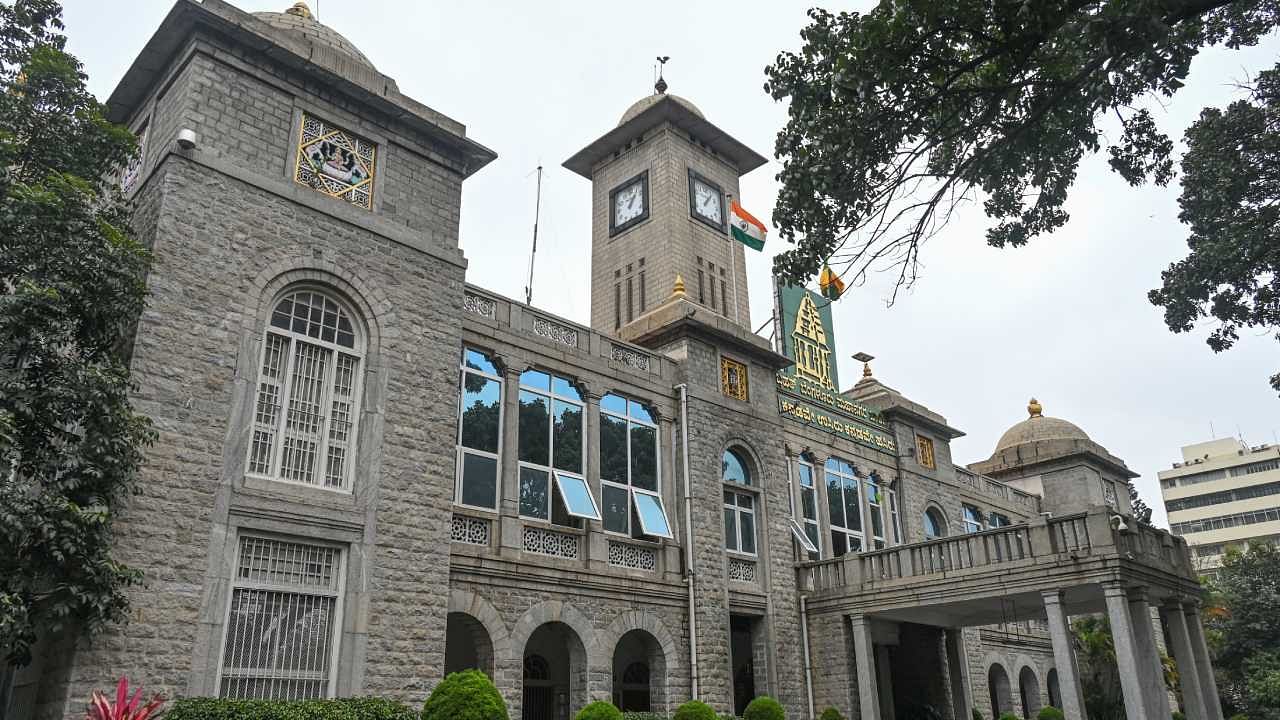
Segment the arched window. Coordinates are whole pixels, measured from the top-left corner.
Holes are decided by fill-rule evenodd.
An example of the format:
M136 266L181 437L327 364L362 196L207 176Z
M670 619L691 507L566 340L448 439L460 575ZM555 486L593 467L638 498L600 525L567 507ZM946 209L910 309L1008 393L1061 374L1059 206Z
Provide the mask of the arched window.
M924 532L927 540L945 537L947 533L946 524L941 514L936 509L931 507L925 510L923 517Z
M722 456L722 480L726 484L723 492L724 504L725 539L727 549L752 555L756 554L756 493L736 490L734 486L749 486L753 484L749 465L742 453L735 449L727 449Z
M349 490L361 388L361 366L366 347L348 311L329 295L314 289L297 289L288 293L277 302L265 331L247 472L253 475L341 490Z

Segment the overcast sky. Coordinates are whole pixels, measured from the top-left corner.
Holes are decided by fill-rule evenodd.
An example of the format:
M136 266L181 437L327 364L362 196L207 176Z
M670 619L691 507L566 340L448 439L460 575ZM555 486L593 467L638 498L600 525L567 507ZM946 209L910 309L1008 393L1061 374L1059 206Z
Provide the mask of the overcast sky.
M1176 220L1178 187L1130 189L1098 156L1085 161L1068 203L1071 220L1065 228L1020 250L994 250L984 245L981 209L967 211L924 250L924 275L914 290L887 308L888 277L851 291L834 307L842 384L851 385L860 370L848 355L866 350L879 379L938 412L967 434L952 444L957 463L987 459L1003 430L1026 417L1026 402L1034 394L1050 415L1073 421L1142 476L1137 484L1165 523L1155 473L1180 457L1180 445L1241 433L1249 444L1273 443L1280 428L1280 403L1266 378L1280 369L1280 346L1266 335L1246 335L1234 350L1217 356L1203 343L1207 330L1174 337L1145 297L1169 262L1186 255L1185 230ZM465 182L460 242L470 262L469 281L514 298L522 298L534 210L534 168L545 166L538 258L534 284L534 304L587 324L590 211L590 184L559 164L612 127L630 103L652 92L654 56L669 55L668 91L692 100L711 121L767 157L787 110L762 92L763 69L781 49L796 49L811 1L773 0L758 3L650 0L642 2L434 2L320 0L318 18L346 36L408 95L466 124L469 136L499 153L499 159ZM170 7L169 0L68 0L65 15L70 50L84 63L92 90L104 101ZM1231 85L1276 62L1280 45L1275 35L1256 49L1206 51L1196 60L1186 87L1156 115L1175 139L1205 105L1224 105L1239 94ZM768 320L771 258L784 244L771 235L764 253L747 252L754 328ZM743 178L741 202L768 225L777 192L776 161ZM283 11L292 0L240 0L242 9Z

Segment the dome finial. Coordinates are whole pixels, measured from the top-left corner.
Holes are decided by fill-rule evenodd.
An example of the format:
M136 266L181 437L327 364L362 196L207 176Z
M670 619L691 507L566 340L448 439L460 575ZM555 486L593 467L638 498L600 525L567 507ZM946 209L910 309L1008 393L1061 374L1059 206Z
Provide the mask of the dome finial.
M657 94L665 94L668 86L663 76L663 72L665 65L669 60L671 56L657 56L656 59L659 66L657 82L656 80L654 87Z
M306 3L300 0L294 4L284 12L307 19L313 19L313 15Z
M674 283L672 297L682 297L686 295L685 283L681 274L678 273Z
M1042 417L1042 406L1037 399L1033 397L1030 400L1027 409L1030 417Z

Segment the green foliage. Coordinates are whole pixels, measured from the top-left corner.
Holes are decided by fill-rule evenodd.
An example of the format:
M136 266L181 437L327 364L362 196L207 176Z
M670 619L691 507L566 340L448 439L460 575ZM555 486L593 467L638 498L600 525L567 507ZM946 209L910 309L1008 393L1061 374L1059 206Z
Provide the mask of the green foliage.
M620 710L610 702L606 701L595 701L590 703L580 710L575 717L575 720L623 720L623 716Z
M745 709L743 715L743 720L785 720L785 714L781 705L771 697L762 695L752 699Z
M1229 720L1249 720L1248 716L1244 714L1236 714L1231 716Z
M956 206L978 201L994 223L985 236L991 247L1017 247L1068 222L1065 203L1083 157L1106 148L1111 168L1134 186L1149 180L1164 186L1173 178L1173 144L1144 105L1171 97L1182 87L1197 53L1206 46L1252 46L1280 23L1280 6L1272 0L1169 0L1039 0L1035 2L972 0L902 0L878 3L865 13L810 10L799 52L781 52L766 70L765 93L789 103L788 121L776 138L781 187L772 219L781 236L797 246L775 257L775 271L786 280L801 285L826 262L856 284L872 271L891 270L897 277L894 293L916 281L921 245L947 223ZM1210 343L1234 340L1235 328L1256 321L1280 328L1280 296L1267 281L1277 266L1276 177L1273 173L1277 127L1273 97L1260 81L1254 105L1273 109L1208 114L1189 132L1182 220L1192 226L1192 257L1170 269L1157 303L1168 307L1170 328L1186 327L1212 298L1213 315L1225 318Z
M632 711L622 713L622 720L668 720L668 715L663 713L649 712L638 712Z
M1125 720L1125 712L1113 641L1108 621L1105 616L1084 616L1072 623L1086 711L1086 715L1092 720Z
M433 691L424 704L421 714L421 720L508 720L507 708L496 688L487 675L477 670L467 670L449 674Z
M410 708L402 703L375 697L361 697L300 701L244 700L200 697L179 699L172 702L164 717L168 720L416 720L417 714Z
M709 705L697 700L691 700L679 706L673 716L673 720L718 720L717 714Z
M1280 716L1280 695L1272 694L1280 689L1280 659L1280 625L1274 621L1280 613L1280 551L1272 542L1256 541L1250 543L1245 551L1229 546L1213 586L1212 603L1203 611L1214 651L1213 665L1219 674L1218 685L1225 705L1236 710L1242 710L1255 720L1271 720Z
M1043 706L1038 712L1036 716L1036 720L1065 720L1064 712L1055 706ZM1176 717L1172 720L1178 720Z
M1280 271L1280 177L1273 171L1280 154L1280 64L1258 75L1248 97L1231 103L1226 109L1206 108L1184 134L1188 150L1181 162L1183 177L1179 219L1190 228L1189 255L1162 272L1162 287L1149 293L1150 302L1164 309L1166 323L1172 332L1190 332L1202 318L1211 317L1216 323L1206 342L1216 353L1231 348L1244 328L1280 329L1280 297L1273 279ZM1271 377L1271 386L1280 391L1280 372Z
M1023 720L1020 716L1012 712L1006 711L1000 715L998 720Z
M1171 714L1171 720L1186 720L1185 716L1181 711L1174 710Z
M17 471L0 474L0 656L19 665L29 662L32 642L71 625L90 635L106 623L126 618L126 587L139 580L139 573L121 564L111 553L110 530L112 515L135 487L144 446L154 438L148 421L131 408L128 358L132 329L144 305L148 252L129 236L129 210L108 178L137 150L131 132L106 120L104 109L87 90L79 62L64 52L59 6L51 0L21 0L0 6L0 185L0 438L0 468Z
M821 712L818 720L846 720L837 709L833 707L827 707ZM975 720L980 720L980 718L975 718Z
M985 720L985 719L980 710L975 707L971 708L971 714L972 720Z

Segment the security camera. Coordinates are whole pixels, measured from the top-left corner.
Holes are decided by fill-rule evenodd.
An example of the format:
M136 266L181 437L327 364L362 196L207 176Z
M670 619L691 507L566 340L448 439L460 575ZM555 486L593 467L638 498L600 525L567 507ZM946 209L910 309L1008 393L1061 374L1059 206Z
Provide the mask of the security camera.
M175 139L180 148L188 151L193 149L197 146L199 139L198 133L188 128L182 128Z
M1121 533L1126 533L1129 528L1123 516L1117 514L1112 516L1110 520L1111 525L1114 530Z

